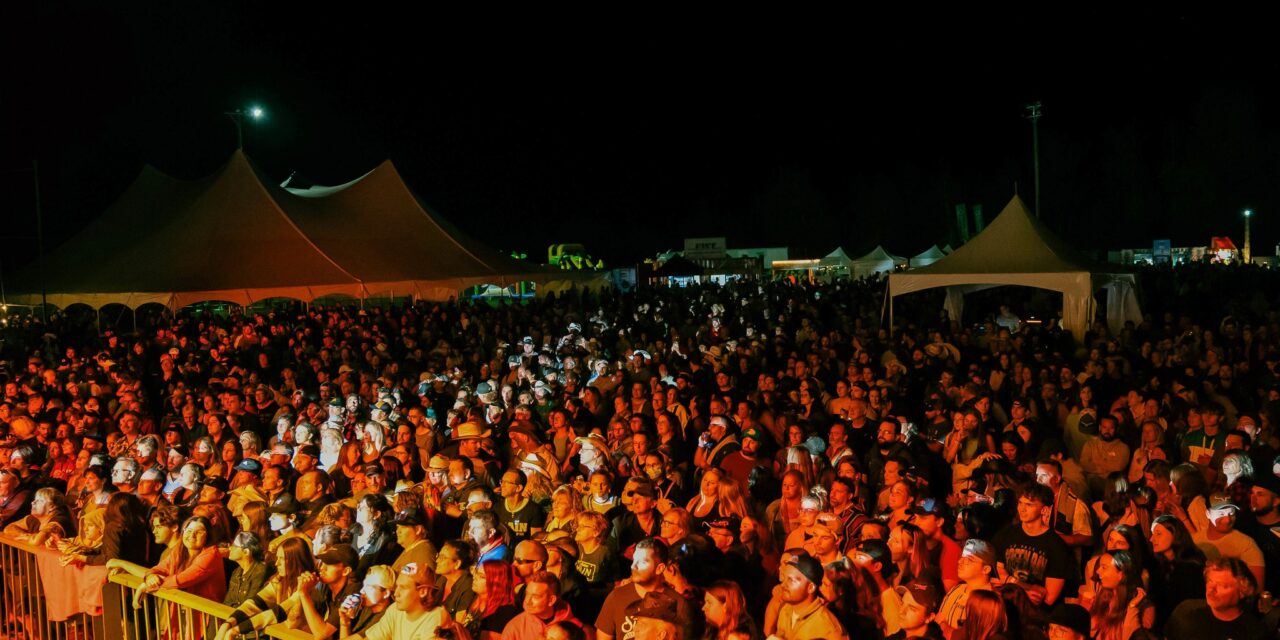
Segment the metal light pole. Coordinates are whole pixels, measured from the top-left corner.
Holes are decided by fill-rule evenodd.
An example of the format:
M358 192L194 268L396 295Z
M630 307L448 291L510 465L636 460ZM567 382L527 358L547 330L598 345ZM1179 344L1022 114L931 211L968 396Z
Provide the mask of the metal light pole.
M1034 184L1035 194L1034 198L1035 206L1034 213L1038 219L1040 216L1040 173L1039 158L1038 135L1038 121L1041 116L1041 104L1038 100L1036 103L1027 105L1028 114L1026 117L1032 122L1033 138L1033 152Z
M1245 230L1243 250L1243 259L1246 265L1251 263L1251 210L1247 209L1243 211L1245 221Z
M237 136L237 149L243 150L243 134L242 129L243 123L243 119L247 116L254 120L262 119L264 112L261 107L254 106L247 109L237 109L233 111L224 112L235 124Z
M43 322L47 322L47 290L43 267L43 230L41 197L38 168L38 161L33 159L32 165L36 220L37 224L37 247L38 251L37 264L37 271L40 282L41 292L41 317Z

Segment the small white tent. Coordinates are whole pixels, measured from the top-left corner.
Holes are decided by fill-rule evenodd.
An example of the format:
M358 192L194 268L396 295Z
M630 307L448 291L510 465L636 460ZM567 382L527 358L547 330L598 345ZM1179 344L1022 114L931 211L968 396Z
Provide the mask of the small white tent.
M827 255L819 260L819 268L833 269L842 274L852 274L853 259L846 253L842 247L838 247Z
M1008 285L1035 287L1063 292L1063 327L1081 341L1095 312L1094 291L1105 288L1108 292L1108 326L1117 333L1126 321L1141 322L1141 311L1137 303L1135 276L1094 263L1079 254L1029 213L1021 199L1015 196L1001 213L982 232L948 256L929 266L890 276L890 317L892 323L892 297L938 287L947 287L946 307L952 320L957 323L961 317L964 294L989 287Z
M891 254L881 246L877 246L865 255L853 260L850 266L851 277L858 278L869 276L879 273L892 272L896 266L908 264L908 259Z
M923 252L911 258L909 263L912 268L917 268L927 266L941 260L947 254L935 244Z

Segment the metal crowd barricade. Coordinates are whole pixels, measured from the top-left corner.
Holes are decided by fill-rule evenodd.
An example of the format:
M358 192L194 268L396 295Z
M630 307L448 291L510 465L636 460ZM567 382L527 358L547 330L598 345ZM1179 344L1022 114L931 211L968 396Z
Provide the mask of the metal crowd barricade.
M136 590L141 586L141 579L127 573L120 573L110 577L104 593L102 617L110 638L120 638L124 640L215 640L219 624L229 618L234 609L223 604L178 590L163 588L138 598L139 606L133 605ZM273 625L260 633L237 636L249 640L272 638L279 640L309 640L313 638L310 633L289 629L282 625Z
M217 628L233 611L230 607L179 590L163 589L140 596L138 608L133 606L134 595L142 580L128 572L106 577L105 568L81 569L60 566L56 551L35 546L0 534L0 640L214 640ZM258 634L241 636L245 638L272 638L278 640L303 640L312 638L311 634L275 625ZM56 583L44 583L49 574ZM51 603L46 594L53 594L55 601ZM101 593L100 607L94 598ZM41 573L41 563L45 568L45 577Z
M102 616L80 611L67 615L50 616L44 584L39 567L41 560L57 564L57 551L38 547L0 534L0 631L0 638L11 640L75 640L104 639L110 637L104 632ZM48 584L51 588L59 590L69 588L58 580L58 584ZM74 567L66 571L76 571Z

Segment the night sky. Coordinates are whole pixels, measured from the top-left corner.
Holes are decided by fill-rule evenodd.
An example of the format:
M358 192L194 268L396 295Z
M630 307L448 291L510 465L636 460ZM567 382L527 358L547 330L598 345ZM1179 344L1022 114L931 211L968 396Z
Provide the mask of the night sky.
M30 4L7 8L0 182L6 271L32 256L35 222L30 160L38 158L47 246L74 234L125 189L145 162L178 177L200 177L222 164L235 146L235 128L222 112L255 103L269 110L266 123L245 126L246 152L274 182L292 174L321 185L348 181L390 157L423 201L461 228L499 248L519 249L543 260L549 242L581 242L612 266L681 246L683 237L727 235L730 246L791 246L795 257L822 254L842 243L851 254L881 243L905 256L954 239L954 204L981 204L989 221L1017 190L1032 203L1031 129L1024 106L1041 100L1042 216L1056 231L1086 250L1149 246L1154 238L1172 238L1174 246L1205 245L1211 235L1243 236L1242 209L1254 208L1254 254L1272 254L1280 231L1280 130L1276 120L1280 67L1268 21L1259 16L1092 12L1067 15L929 15L925 7L897 17L866 15L715 16L586 14L453 18L367 12L367 5L282 4L225 2Z

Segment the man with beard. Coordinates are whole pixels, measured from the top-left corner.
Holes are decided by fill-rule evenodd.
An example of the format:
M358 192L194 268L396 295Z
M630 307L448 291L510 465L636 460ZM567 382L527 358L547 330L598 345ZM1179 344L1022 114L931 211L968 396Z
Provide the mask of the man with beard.
M818 560L806 554L800 554L783 565L780 575L779 595L783 604L778 614L776 636L782 640L844 640L848 637L838 618L827 608L827 602L821 595L820 591L824 576L822 565Z
M633 630L636 624L635 616L626 614L629 606L642 600L649 593L667 593L669 589L663 577L669 560L667 545L658 540L650 538L637 542L631 568L631 581L614 589L605 600L595 624L598 640L609 640L628 637L627 630ZM693 630L694 614L686 600L672 594L677 606L677 614L683 634L678 637L691 638L696 637Z
M1091 495L1100 496L1104 494L1102 488L1108 475L1114 472L1127 470L1130 459L1130 451L1128 445L1118 439L1118 420L1111 414L1100 416L1097 435L1086 440L1080 456L1080 464L1084 471L1091 490Z
M914 465L914 457L901 438L901 425L895 418L887 417L878 422L876 434L876 444L868 453L866 459L866 467L869 480L877 485L877 492L883 482L883 469L886 461L895 458L906 461L906 466L910 467Z
M840 520L843 533L842 537L847 552L861 536L861 526L869 520L863 509L854 499L856 488L855 482L847 478L838 477L833 480L829 495L829 509Z
M761 432L753 427L743 431L739 450L730 453L724 456L719 465L720 469L724 471L742 487L750 487L750 478L752 470L760 463L757 457L761 440Z
M1249 611L1247 604L1258 589L1253 577L1241 561L1233 558L1221 558L1207 562L1205 572L1205 600L1185 600L1174 609L1164 628L1164 635L1170 640L1260 640L1271 636L1256 615Z
M1266 571L1264 584L1273 590L1280 584L1280 477L1264 472L1256 474L1255 485L1251 488L1250 501L1251 510L1255 518L1254 531L1250 532L1264 556Z
M498 488L499 500L494 509L505 528L511 533L513 543L525 540L541 532L545 521L545 511L524 494L528 480L524 472L513 469L504 473Z

